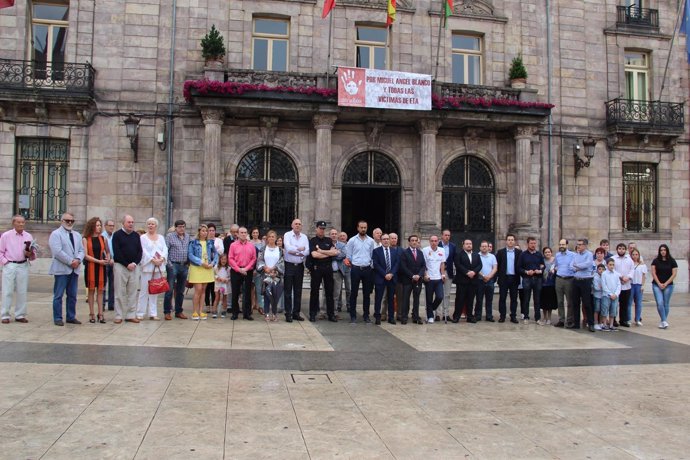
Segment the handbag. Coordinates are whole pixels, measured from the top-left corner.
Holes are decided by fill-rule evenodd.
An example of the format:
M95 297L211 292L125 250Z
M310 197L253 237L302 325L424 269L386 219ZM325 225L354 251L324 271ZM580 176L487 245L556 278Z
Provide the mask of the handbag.
M153 277L148 282L148 292L150 295L154 295L167 292L169 291L169 285L166 277L163 277L162 272L159 266L154 268ZM158 269L158 274L161 276L155 279L156 269Z

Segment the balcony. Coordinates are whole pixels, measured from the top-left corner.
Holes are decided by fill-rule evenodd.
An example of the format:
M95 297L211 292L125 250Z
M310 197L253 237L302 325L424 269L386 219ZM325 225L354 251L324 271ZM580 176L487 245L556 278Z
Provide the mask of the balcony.
M641 29L649 31L651 29L658 30L659 26L659 19L658 10L654 9L639 8L638 6L633 5L629 6L617 6L617 21L616 25L618 28L637 29Z
M684 127L684 103L676 103L616 98L606 102L606 109L607 127L626 130L632 129L677 132L682 132Z
M9 96L22 96L20 95L66 98L64 97L94 99L94 87L95 69L88 63L83 64L75 63L43 64L30 61L0 59L0 96L3 100Z

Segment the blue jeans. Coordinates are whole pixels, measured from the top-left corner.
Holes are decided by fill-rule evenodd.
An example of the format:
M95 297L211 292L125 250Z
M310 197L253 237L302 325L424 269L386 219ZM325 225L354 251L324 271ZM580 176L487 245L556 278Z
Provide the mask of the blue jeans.
M631 309L633 301L635 305L635 310L634 321L638 322L641 321L642 304L643 296L642 289L642 285L638 284L632 284L631 294L629 303L630 305L628 317L631 318Z
M66 292L67 297L66 304L66 320L71 321L75 319L76 315L76 311L78 275L77 273L73 273L66 275L55 275L54 279L53 316L54 321L63 321L62 308L62 304L63 296Z
M652 283L653 292L656 302L659 315L662 322L667 320L669 314L670 306L670 301L673 291L674 285L672 284L668 286L664 289L659 288L655 283Z
M175 297L175 314L180 314L183 310L182 305L183 303L187 277L188 273L188 266L182 263L172 263L167 265L167 279L171 289L164 294L164 314L169 314L172 310L172 302L173 294Z
M440 279L436 280L430 280L425 283L426 307L426 313L427 319L434 317L434 312L442 302L444 296L443 287L443 280Z
M525 276L522 278L524 307L522 312L524 316L524 319L529 320L529 309L530 297L533 297L534 301L534 317L535 321L539 321L541 318L541 292L543 279L541 275L536 275L531 277Z

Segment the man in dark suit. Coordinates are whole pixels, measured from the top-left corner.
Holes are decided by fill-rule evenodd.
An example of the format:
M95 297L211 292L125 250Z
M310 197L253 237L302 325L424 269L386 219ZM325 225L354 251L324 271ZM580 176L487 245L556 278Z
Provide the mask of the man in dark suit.
M413 293L413 305L412 318L414 323L423 324L423 321L419 317L419 301L423 279L426 269L424 257L419 247L419 239L417 235L410 235L408 238L409 247L401 252L400 265L398 275L401 283L403 284L403 291L402 300L399 304L401 321L402 324L407 324L409 312L409 303L410 293Z
M452 322L457 323L459 322L463 305L467 305L468 309L467 320L468 323L475 323L476 321L471 313L475 294L477 286L478 275L482 267L482 263L479 254L472 252L473 242L469 239L463 240L463 249L457 252L454 260L455 270L454 284L456 284L456 290L455 307Z
M498 267L499 301L499 323L505 322L506 316L506 299L509 292L510 294L510 319L512 323L519 323L516 317L517 311L517 305L519 278L519 274L517 270L517 264L521 253L520 249L516 248L516 239L514 234L508 234L506 237L506 247L499 250L496 255Z
M447 321L450 317L449 316L451 294L451 290L455 274L454 265L455 256L457 251L457 246L451 242L451 233L449 229L445 229L442 231L441 240L439 243L439 247L443 248L446 255L446 264L445 262L446 277L444 281L444 295L442 303L442 312L443 320ZM436 321L442 320L439 316L436 316Z
M381 325L381 305L384 293L386 292L388 303L387 321L391 324L396 324L394 316L394 297L400 258L398 250L390 248L390 238L388 234L383 234L381 238L382 245L374 250L372 255L374 272L375 296L374 315L376 325Z

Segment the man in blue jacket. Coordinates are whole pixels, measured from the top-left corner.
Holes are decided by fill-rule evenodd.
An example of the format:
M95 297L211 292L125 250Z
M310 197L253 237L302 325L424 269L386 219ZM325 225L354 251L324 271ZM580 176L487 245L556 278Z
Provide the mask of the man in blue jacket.
M394 313L394 304L393 300L397 281L397 274L399 266L399 251L390 248L390 236L384 233L381 238L382 245L374 250L372 255L374 271L375 299L374 311L375 321L377 325L381 325L381 306L384 293L385 291L388 301L387 321L391 324L396 324Z

